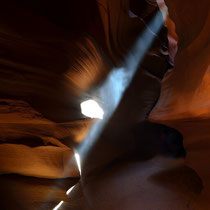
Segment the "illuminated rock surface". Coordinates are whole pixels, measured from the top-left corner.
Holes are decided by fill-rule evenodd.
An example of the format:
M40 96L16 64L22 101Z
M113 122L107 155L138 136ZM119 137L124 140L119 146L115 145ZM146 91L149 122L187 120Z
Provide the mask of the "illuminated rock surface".
M210 185L209 178L210 174L209 161L209 128L210 106L209 100L210 94L210 47L209 43L210 31L210 14L209 10L210 6L209 1L202 1L202 3L197 1L190 1L190 8L187 0L185 3L177 0L175 1L166 1L169 9L169 13L176 26L176 31L179 38L178 47L178 51L176 57L173 71L167 73L163 80L160 99L150 115L150 120L168 125L177 129L184 135L184 143L187 153L185 164L195 170L201 178L203 183L203 190L200 196L197 197L195 201L190 204L192 209L209 209L210 207L209 199L210 195Z
M155 209L168 210L201 209L210 209L208 200L210 189L208 161L208 141L210 134L208 130L210 110L209 95L209 70L209 0L184 2L180 0L166 1L170 16L166 20L168 31L164 25L158 35L151 32L155 39L153 44L146 54L137 74L106 129L89 158L84 168L94 172L95 167L105 165L104 173L85 173L72 195L66 196L65 192L76 182L70 178L80 177L73 158L68 164L69 168L64 167L73 153L72 148L83 140L94 120L87 119L80 113L80 103L90 98L94 91L113 68L121 67L122 62L140 34L145 30L159 9L155 1L119 0L83 0L58 2L50 1L19 1L10 0L2 4L0 11L0 55L0 172L6 174L1 176L1 206L5 209L51 209L64 199L63 209L82 210L122 210ZM129 129L140 121L145 120L149 117L151 121L159 122L176 128L183 134L187 155L186 159L173 160L165 157L156 156L146 161L130 160L123 159L116 163L110 162L132 146ZM159 0L159 6L163 12L164 3ZM173 61L175 66L173 71L167 72L173 65ZM103 138L109 140L103 146ZM178 42L178 51L174 61ZM158 21L163 21L161 15ZM11 173L20 175L6 175Z

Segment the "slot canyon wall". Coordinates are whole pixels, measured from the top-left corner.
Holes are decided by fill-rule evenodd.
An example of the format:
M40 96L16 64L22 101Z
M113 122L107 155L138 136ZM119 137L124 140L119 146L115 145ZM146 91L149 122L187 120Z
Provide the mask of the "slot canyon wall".
M173 1L165 1L169 10L169 14L175 25L178 38L178 50L175 59L173 70L165 74L161 88L161 94L158 102L150 114L149 119L154 122L157 122L168 125L177 129L184 135L184 143L187 153L185 164L195 170L201 178L203 183L203 191L192 208L197 209L210 209L210 204L208 199L210 195L210 183L209 181L210 169L208 165L209 159L209 138L210 134L209 129L210 103L209 105L210 89L209 83L210 69L210 47L209 43L210 33L209 27L210 19L210 13L209 11L210 5L209 1L204 1L200 2L194 1L182 1L177 0Z
M53 1L22 1L10 0L1 4L0 13L0 44L1 48L0 71L0 171L2 175L0 180L2 185L1 194L1 207L5 209L31 209L37 209L41 206L45 209L52 209L62 200L67 199L66 192L75 181L67 179L61 179L62 184L56 184L60 178L79 178L79 172L76 166L72 148L83 140L94 120L85 118L80 111L80 102L90 98L93 90L97 88L112 69L120 66L136 39L145 29L152 18L159 9L155 1L110 1L103 0L99 1L92 0L66 1L60 3ZM160 81L169 66L167 30L164 25L159 35L150 32L156 40L147 53L141 67L146 73L140 76L142 81L140 98L143 98L141 118L146 119L150 111L156 102L160 91ZM158 21L163 22L161 14ZM47 198L51 195L49 203ZM70 164L68 158L72 158Z
M98 88L109 73L114 68L121 67L123 61L138 37L148 26L157 11L166 9L163 1L147 0L143 1L131 0L83 0L58 2L54 1L22 1L9 0L1 4L0 13L0 157L0 174L22 174L27 178L1 178L2 182L8 183L6 187L1 188L10 195L10 191L16 191L28 198L7 208L27 209L28 205L35 209L49 193L52 184L50 180L64 178L79 178L79 174L73 154L73 148L83 141L94 120L84 117L80 111L80 102L90 98L94 89ZM209 160L208 154L210 133L208 128L210 111L209 94L210 94L209 75L209 32L210 17L208 0L197 1L165 0L169 13L163 26L158 34L151 33L155 37L154 42L146 54L139 68L141 74L136 82L139 94L138 102L130 96L131 102L125 102L125 108L136 104L134 109L140 113L136 122L149 119L151 121L168 125L180 131L184 137L184 144L188 154L183 164L195 170L202 180L204 187L202 193L190 199L190 209L209 209L210 185L208 179L210 175ZM46 209L50 209L63 199L67 186L58 187L56 196ZM31 178L45 178L41 181L23 181ZM38 197L36 191L38 186L43 190ZM68 179L66 183L72 185L74 181ZM86 201L81 209L86 210ZM6 197L4 205L9 205ZM95 96L99 103L101 97ZM159 16L159 21L163 21L163 17ZM124 126L130 124L129 119ZM72 157L71 163L67 161ZM63 169L68 165L68 170ZM26 191L20 189L26 187Z
M55 178L59 176L65 163L72 154L70 147L82 141L93 121L84 117L80 110L80 103L91 96L92 90L98 87L109 72L115 67L119 67L137 38L159 9L155 1L138 3L134 1L100 1L96 2L92 0L87 2L81 0L76 3L64 1L60 6L53 2L49 9L47 3L35 2L28 3L24 1L18 2L11 0L1 6L1 68L0 87L1 101L0 105L1 115L0 132L1 144L1 166L2 173L15 173L34 176ZM151 77L145 74L144 76L148 83L149 90L145 91L145 101L142 119L146 118L158 98L160 89L160 80L170 65L168 51L167 29L164 25L159 35L154 35L155 41L147 53L141 67L152 75ZM73 163L72 172L68 176L79 177ZM24 157L31 153L32 166ZM146 91L152 92L146 100ZM163 21L161 14L158 21ZM46 153L42 156L42 148ZM49 157L47 154L49 149Z

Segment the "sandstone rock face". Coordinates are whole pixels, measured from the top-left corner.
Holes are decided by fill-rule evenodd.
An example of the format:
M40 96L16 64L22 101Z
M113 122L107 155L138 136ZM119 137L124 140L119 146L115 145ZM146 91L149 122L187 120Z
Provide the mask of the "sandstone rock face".
M94 89L98 87L108 73L115 67L121 67L124 60L138 37L145 29L159 9L155 1L138 3L134 1L110 1L102 0L97 2L93 0L88 1L82 0L75 2L64 1L60 4L33 1L29 4L26 0L18 2L11 0L2 5L0 14L1 18L0 37L1 52L0 69L0 130L1 154L2 172L7 173L17 173L31 176L46 177L49 172L49 178L56 178L61 171L68 156L73 154L70 147L81 142L84 138L93 121L88 119L84 119L80 111L80 102L91 97ZM165 25L158 36L151 31L155 39L154 43L146 54L141 66L139 77L141 82L139 87L137 79L133 88L146 89L138 96L146 102L137 104L136 109L145 110L137 116L136 121L145 119L157 100L160 89L160 80L168 68L169 63L167 33ZM30 155L37 165L28 167L29 162L23 158ZM72 166L73 172L68 176L78 176L74 162ZM136 10L136 4L145 11ZM45 156L41 155L43 148L46 152ZM158 21L163 22L161 14ZM124 108L130 106L128 101ZM17 161L20 167L16 167Z
M68 162L73 155L73 151L59 140L63 138L72 136L73 138L75 127L71 130L71 126L63 125L56 129L57 124L42 117L42 115L29 106L26 102L19 100L1 99L0 112L0 128L1 132L0 151L0 163L1 167L0 169L1 173L14 173L37 177L57 178L60 177L79 177L79 174L74 157L69 164ZM64 168L67 168L68 172L64 171ZM69 168L70 163L70 170Z
M160 98L156 107L151 115L153 119L169 120L178 119L201 118L209 118L210 109L209 104L209 86L208 82L210 70L209 67L209 38L210 34L209 29L209 3L206 1L203 2L203 6L198 6L198 2L193 3L191 9L193 13L190 12L188 7L176 1L173 3L168 3L169 8L169 12L176 25L176 31L179 38L178 51L175 60L175 68L170 72L165 75L162 85L162 89ZM192 13L198 14L199 20L194 16ZM187 11L189 12L186 16L181 13Z
M210 76L210 47L209 42L210 32L209 28L210 18L210 6L209 1L202 1L202 3L197 1L190 1L190 8L188 0L185 2L177 0L175 1L166 1L169 11L170 16L174 22L176 27L176 32L178 36L178 51L175 60L174 69L166 74L162 83L160 99L153 110L150 114L150 120L169 125L179 130L184 135L184 142L187 152L185 164L193 168L199 175L202 179L204 186L203 191L197 202L191 202L190 207L197 209L209 209L209 202L207 198L209 197L210 186L209 182L210 168L208 167L209 157L209 132L210 102L209 104L210 90L209 82Z
M89 88L90 84L97 83L105 72L105 63L95 43L90 36L84 35L81 31L77 32L74 25L76 21L81 22L80 28L87 31L83 29L85 18L77 15L71 12L69 16L70 23L69 28L61 27L61 23L59 18L58 22L51 23L52 14L40 14L45 5L38 3L38 9L33 1L32 6L23 1L18 4L14 1L9 1L2 5L1 10L1 55L0 86L1 106L0 110L1 150L0 154L1 164L1 173L17 173L30 176L54 178L67 177L77 177L79 176L74 157L71 162L69 174L64 174L64 167L73 153L70 146L79 143L84 137L92 121L88 119L80 120L85 117L81 116L79 103L87 97L88 93L83 92ZM76 4L74 9L79 8Z
M101 177L96 173L87 185L82 185L84 193L88 194L92 209L116 210L121 209L130 210L130 203L134 209L139 209L143 202L150 199L154 200L154 206L150 201L143 204L145 209L158 207L163 210L171 209L171 203L176 203L172 209L209 209L208 198L210 189L208 161L209 145L208 141L210 134L208 130L210 113L209 94L210 90L209 81L210 77L209 58L209 25L210 21L208 0L203 0L202 4L196 0L184 2L180 0L166 1L170 15L157 35L150 26L150 22L159 10L167 10L163 1L147 0L143 1L135 0L85 0L54 2L48 1L20 1L10 0L1 5L0 11L0 127L0 173L14 173L42 178L56 178L79 177L72 148L83 140L94 121L83 117L80 111L80 101L91 98L95 89L99 87L107 76L113 69L122 67L123 62L138 38L146 29L155 40L146 53L135 77L130 86L126 91L120 104L86 161L85 168L91 173L96 168L108 164L132 146L132 136L130 132L135 124L148 118L152 121L159 122L178 129L184 135L184 143L188 153L185 162L187 169L179 161L177 166L174 162L156 157L144 163L123 164L110 172L105 168L106 173ZM165 182L165 177L170 177L179 172L183 173L176 185L182 185L179 189L170 183L175 181L169 179L169 184ZM192 189L185 181L190 177L194 177L192 182L198 179L198 184L193 183ZM202 185L196 175L196 171L202 179L204 188L200 197ZM140 192L136 182L141 182L144 192ZM163 24L163 18L160 14L157 19ZM124 191L120 186L125 182ZM174 70L166 72L175 65ZM110 187L112 194L107 193ZM94 95L100 102L100 97ZM112 202L113 197L117 199Z

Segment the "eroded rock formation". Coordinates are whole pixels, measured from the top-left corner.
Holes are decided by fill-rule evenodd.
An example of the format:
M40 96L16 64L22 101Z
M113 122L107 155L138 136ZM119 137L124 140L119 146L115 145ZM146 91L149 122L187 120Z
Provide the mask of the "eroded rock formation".
M129 1L90 1L81 7L79 5L85 2L81 0L77 3L63 2L60 6L64 13L56 19L53 13L57 11L56 5L52 5L48 13L42 10L46 4L36 3L29 4L24 1L18 3L11 1L5 3L1 9L1 46L2 50L1 57L1 76L0 80L1 106L1 133L2 151L5 144L13 143L13 147L19 147L23 144L33 147L51 143L51 146L45 146L45 150L53 145L67 150L69 146L82 140L92 121L84 120L80 110L80 102L90 97L91 91L99 85L102 80L113 67L119 66L139 35L143 31L158 9L157 4L142 2L144 13L137 11ZM142 78L147 77L145 81L155 83L149 91L152 98L145 105L145 114L140 118L144 119L154 105L159 95L160 85L158 78L162 78L168 67L167 38L166 28L164 27L147 54L141 67L153 75L150 79L150 74L144 73ZM35 152L36 148L27 148ZM13 169L15 173L21 171ZM88 4L89 8L84 7ZM10 147L8 144L8 152Z
M185 163L196 171L202 179L204 187L201 195L197 199L196 201L192 201L189 206L193 209L208 209L210 208L208 199L210 190L210 185L209 181L210 169L208 166L209 158L209 122L210 108L209 103L210 91L209 87L210 63L210 47L209 42L210 32L209 28L210 18L210 14L209 10L210 6L209 1L198 2L198 1L183 2L176 0L174 1L166 1L169 11L170 16L174 22L176 27L176 32L179 38L178 45L178 51L175 58L174 69L166 74L163 80L161 90L161 96L156 106L150 114L150 120L171 126L179 130L184 135L184 142L187 152Z
M152 121L159 122L178 129L184 135L184 143L188 152L185 164L195 170L184 167L182 161L175 162L155 157L144 164L140 163L127 164L118 166L114 169L105 171L103 179L96 175L93 182L79 192L79 198L75 195L78 209L89 209L87 202L92 204L92 209L129 209L131 202L134 209L138 209L142 202L149 198L154 200L154 205L149 202L144 203L143 207L150 208L160 204L160 209L171 210L171 203L176 203L173 209L209 209L208 198L210 192L208 179L209 175L208 162L208 139L210 135L208 131L209 109L209 2L205 0L201 3L196 1L166 1L170 15L158 34L154 33L149 24L159 10L166 10L164 2L152 0L139 1L135 0L85 0L54 2L48 1L20 1L10 0L2 4L0 11L0 112L0 173L16 173L27 176L50 178L79 177L74 157L69 164L68 159L73 156L72 148L83 140L94 121L83 117L80 111L80 102L90 97L93 91L99 87L108 74L115 68L121 67L124 60L137 39L147 29L154 38L154 42L147 52L131 85L126 92L121 104L108 125L106 132L100 138L110 138L110 144L100 145L96 151L93 165L85 165L90 170L95 163L100 165L106 164L114 158L118 158L118 151L130 146L125 139L130 137L127 131L138 122L148 118ZM136 186L136 180L145 183L145 194L141 193ZM177 183L172 174L183 172L177 182L181 187L175 187L171 182ZM192 181L199 180L192 188L184 181L192 177ZM204 186L203 194L199 197L202 186L196 172L201 176ZM128 192L124 189L119 191L120 182L124 182ZM104 193L102 189L108 190L111 186L112 194ZM134 196L130 196L121 203L120 199L130 194ZM163 23L163 17L160 13L157 20ZM115 197L115 202L110 201L110 196ZM67 209L72 209L72 205L67 203ZM163 181L164 176L169 178L168 182ZM193 201L195 197L200 199L197 203ZM158 201L157 194L164 199ZM113 145L115 137L119 138ZM166 73L174 65L174 69ZM93 189L97 189L99 193L95 193ZM86 197L87 191L91 197ZM199 163L198 157L202 157Z

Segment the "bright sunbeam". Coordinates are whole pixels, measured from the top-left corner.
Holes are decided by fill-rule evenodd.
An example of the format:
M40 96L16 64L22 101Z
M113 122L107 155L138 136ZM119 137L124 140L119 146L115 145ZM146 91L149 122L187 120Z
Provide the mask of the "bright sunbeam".
M80 173L81 176L81 166L80 157L78 153L76 151L75 153L75 157L78 168L78 169Z
M75 185L71 187L66 193L66 195L69 195L72 190L74 189Z
M52 209L54 210L58 210L64 202L65 201L61 201L57 206Z
M86 138L80 145L78 148L78 151L82 159L84 159L89 150L102 132L106 124L118 106L122 98L125 91L129 86L140 64L148 50L152 44L163 24L162 14L159 10L159 12L157 12L152 21L151 21L137 40L135 44L126 57L124 62L121 68L113 69L108 76L101 87L97 90L97 94L103 102L105 115L104 119L94 124L90 130ZM166 14L163 14L164 19L165 18ZM167 11L162 11L163 13Z
M101 87L97 90L97 94L100 98L103 103L104 111L102 109L94 100L85 101L81 103L81 110L82 114L92 118L99 118L104 120L99 121L93 125L84 141L81 143L77 149L78 153L75 151L75 156L76 162L81 175L81 168L80 155L82 160L85 158L89 150L94 144L102 132L106 124L109 120L112 115L117 108L122 98L125 91L129 86L135 74L138 69L139 65L147 52L160 29L163 24L163 20L159 17L166 17L167 10L163 8L162 13L159 11L145 29L143 33L139 37L135 44L126 57L124 62L121 68L113 69L108 76ZM53 210L58 210L65 201L61 201ZM74 187L71 187L66 193L67 195L72 191ZM104 114L105 110L105 115Z
M96 101L92 100L88 100L83 102L80 104L82 114L83 114L88 117L92 118L96 118L103 119L104 112L103 111L103 110Z

